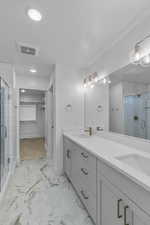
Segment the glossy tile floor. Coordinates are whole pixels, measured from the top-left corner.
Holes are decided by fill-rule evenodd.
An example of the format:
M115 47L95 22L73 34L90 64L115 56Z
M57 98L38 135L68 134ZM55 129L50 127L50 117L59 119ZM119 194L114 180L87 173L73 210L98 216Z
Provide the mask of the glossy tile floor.
M21 139L20 142L20 150L21 160L25 160L40 159L42 157L46 157L46 153L44 145L44 138L32 138L28 139Z
M9 185L8 191L6 193L3 203L0 208L0 225L92 225L91 221L83 207L80 201L76 195L70 184L64 176L58 177L54 174L52 164L48 163L46 159L41 159L39 160L30 160L22 161L20 166L16 168L15 174L12 179Z

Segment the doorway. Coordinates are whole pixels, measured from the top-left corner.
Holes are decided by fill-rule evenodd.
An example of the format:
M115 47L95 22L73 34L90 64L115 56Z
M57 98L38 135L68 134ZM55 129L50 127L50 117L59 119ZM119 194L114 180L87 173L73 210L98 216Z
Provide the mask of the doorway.
M39 159L44 158L46 157L45 140L45 91L26 89L20 89L19 94L19 102L19 117L20 119L19 124L20 130L19 128L20 135L19 133L20 139L20 160L35 160Z

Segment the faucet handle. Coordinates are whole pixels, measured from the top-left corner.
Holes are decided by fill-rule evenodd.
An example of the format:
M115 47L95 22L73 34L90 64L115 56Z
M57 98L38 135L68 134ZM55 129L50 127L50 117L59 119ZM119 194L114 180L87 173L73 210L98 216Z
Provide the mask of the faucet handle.
M92 127L88 127L88 128L83 131L90 133L89 134L90 137L92 134Z

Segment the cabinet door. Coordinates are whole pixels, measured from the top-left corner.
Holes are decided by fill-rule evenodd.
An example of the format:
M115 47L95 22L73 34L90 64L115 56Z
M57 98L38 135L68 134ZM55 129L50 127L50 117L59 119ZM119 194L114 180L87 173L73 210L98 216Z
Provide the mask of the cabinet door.
M68 178L70 179L71 175L71 167L72 153L72 147L71 142L70 142L66 140L64 142L64 170Z
M101 199L98 200L101 201L101 224L104 225L123 225L123 203L121 199L113 193L109 187L102 181L101 182Z
M144 219L144 216L140 215L138 214L140 213L133 212L133 225L149 225L150 223L149 224L150 220L150 219Z

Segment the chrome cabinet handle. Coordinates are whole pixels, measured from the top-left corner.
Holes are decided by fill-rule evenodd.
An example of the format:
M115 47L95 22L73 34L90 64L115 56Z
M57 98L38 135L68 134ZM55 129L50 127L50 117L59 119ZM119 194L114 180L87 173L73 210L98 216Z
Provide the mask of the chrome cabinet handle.
M129 207L130 206L125 206L124 209L124 225L129 225L131 224L127 223L127 210Z
M5 137L6 139L8 135L7 132L7 128L8 127L4 126L5 132L4 131L5 135Z
M88 158L88 154L86 154L83 152L80 154L85 158L87 159Z
M122 201L122 199L119 199L117 202L117 218L122 218L124 216L120 214L120 204Z
M88 173L87 169L81 168L81 170L84 175L88 175Z
M67 158L70 159L71 158L71 154L69 153L71 153L69 149L67 149Z
M7 133L7 127L3 125L1 125L1 128L2 138L7 138L8 134Z
M82 189L80 192L84 199L87 200L89 199L89 197L85 195L84 191Z

